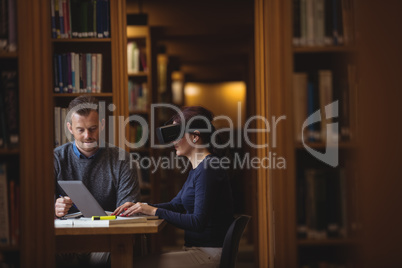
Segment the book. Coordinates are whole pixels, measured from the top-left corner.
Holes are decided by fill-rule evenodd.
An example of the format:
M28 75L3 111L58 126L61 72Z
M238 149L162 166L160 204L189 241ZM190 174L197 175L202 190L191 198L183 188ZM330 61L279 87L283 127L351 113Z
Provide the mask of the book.
M87 93L91 93L92 91L92 60L91 55L90 53L86 53L86 81L87 85L86 90Z
M73 227L71 228L78 227L99 227L120 226L124 226L128 224L133 224L144 223L148 222L146 217L138 216L134 216L132 217L118 217L114 220L92 220L92 218L67 219L66 220L56 219L55 218L54 223L56 228L64 227Z
M10 243L10 239L9 220L10 222L9 213L8 196L7 169L5 164L1 162L0 167L0 245L9 245Z
M353 35L354 30L354 26L353 1L349 0L342 0L342 17L343 21L341 22L343 23L344 41L345 45L349 45L354 43L354 33Z
M67 61L67 68L66 72L67 76L67 91L68 93L72 93L73 92L72 85L72 64L71 53L67 53L66 55Z
M324 44L325 30L325 5L324 0L314 0L314 45L319 46L323 46Z
M97 37L99 38L103 38L103 22L102 15L103 15L102 11L102 7L101 0L97 0L96 3L96 25Z
M96 54L91 54L91 72L92 70L91 77L91 87L92 93L96 93L97 91L96 87L97 75L97 64L96 62L97 58Z
M8 3L8 51L13 52L17 51L17 36L16 7L16 0L9 0Z
M299 42L301 46L305 46L307 43L307 11L306 13L307 5L307 0L300 0L300 40Z
M58 60L58 58L57 54L54 54L53 57L53 65L54 83L54 92L56 93L60 93L59 80Z
M88 37L88 8L89 2L86 0L82 1L81 0L80 11L80 30L81 36L79 37L86 38Z
M54 146L55 148L61 145L61 121L60 123L61 117L61 108L59 107L54 107L54 131L55 135L54 140Z
M318 87L317 82L318 78L316 73L310 73L307 85L307 113L309 121L307 127L307 138L309 142L316 142L320 140L320 132L319 128L320 124L315 122L310 122L310 117L313 113L319 109L318 92Z
M315 27L314 8L314 0L306 0L306 41L308 46L313 46L315 43L315 37L314 35L315 31Z
M74 53L74 69L75 77L74 75L75 81L75 85L73 89L73 93L79 93L80 91L80 57L79 53Z
M7 129L6 120L5 109L3 93L4 92L3 87L3 83L1 78L0 80L0 147L6 147L7 135Z
M5 50L7 49L8 39L8 17L7 0L0 0L0 52L1 50Z
M320 239L346 237L347 235L346 229L347 225L347 211L346 182L344 168L337 169L319 168L307 168L304 172L304 178L302 175L298 176L297 186L297 233L299 238Z
M60 145L62 145L68 142L69 140L69 135L70 133L67 128L66 123L67 108L60 108L60 132L61 134Z
M334 115L334 111L325 107L333 102L333 78L331 70L318 70L319 88L319 99L321 114L321 141L325 142L328 136L331 141L336 138L338 133L334 133L334 130L328 128L328 124L332 124L332 118Z
M67 6L67 2L66 0L62 0L63 17L64 31L64 38L70 38L68 30L69 26L68 24L69 24L68 20L69 20L68 10Z
M325 0L324 5L325 13L324 17L325 29L324 44L327 45L332 45L334 44L333 31L333 19L332 4L332 0Z
M127 46L127 55L128 71L129 75L131 73L138 73L140 70L140 51L136 42L129 42Z
M5 143L6 147L18 147L19 143L19 107L18 86L17 71L7 71L1 73L2 87L2 93L4 108L5 119L6 129L6 136Z
M59 16L60 30L60 38L65 38L65 34L64 19L63 0L58 0L58 7L59 13L58 11Z
M99 93L102 91L102 55L103 54L100 53L96 54L96 88L96 92Z
M57 72L58 76L59 90L58 92L62 93L63 91L64 86L63 81L63 76L62 59L62 55L60 54L56 54L57 56Z
M76 88L76 83L75 85L76 79L75 80L76 72L76 68L75 59L76 61L75 53L71 52L73 53L69 53L71 61L70 67L71 75L71 93L75 93L76 91L75 86Z
M141 48L143 49L140 49L139 54L140 67L141 71L146 72L148 71L147 62L147 60L145 48Z
M88 27L87 34L88 32L88 37L91 38L95 37L94 34L93 11L94 6L93 5L93 1L88 1L88 4L87 9L88 7L87 14L87 23Z
M303 124L307 117L307 94L308 74L304 72L298 73L293 73L293 105L294 113L293 111L294 121L294 125L295 141L302 142L302 136L306 137L306 133L303 135Z
M306 183L305 176L302 174L298 174L296 182L296 191L297 209L296 213L297 213L296 217L297 221L297 237L300 239L306 239L307 237L307 231L306 210Z
M102 3L103 3L102 11L103 15L102 13L104 19L103 20L103 34L105 38L110 38L110 22L109 5L109 0L98 0Z
M9 183L9 196L10 218L10 241L11 245L18 245L19 237L19 218L18 220L19 214L19 196L18 191L19 193L19 188L15 181L15 180L10 178Z
M343 43L343 32L341 3L341 0L332 0L333 22L333 31L334 45L342 45Z
M71 32L72 38L77 38L79 37L80 21L80 0L70 0L70 7L71 25Z
M301 30L301 22L300 7L301 3L299 2L302 0L293 0L293 37L292 41L294 46L300 46Z

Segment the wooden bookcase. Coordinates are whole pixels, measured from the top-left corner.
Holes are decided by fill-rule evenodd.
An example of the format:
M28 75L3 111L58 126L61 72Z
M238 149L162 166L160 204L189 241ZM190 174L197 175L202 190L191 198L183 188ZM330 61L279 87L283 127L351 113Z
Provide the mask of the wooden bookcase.
M335 14L334 6L325 6L324 16L339 17L329 22L324 19L321 22L317 21L318 3L324 8L324 1L292 1L290 17L293 25L293 42L295 38L298 25L303 24L296 19L302 20L302 7L298 5L313 3L314 31L313 44L294 45L290 52L292 56L289 66L290 72L307 75L308 84L300 83L295 77L292 82L292 96L299 96L285 103L294 113L289 115L294 124L292 132L296 134L293 140L293 153L289 155L294 165L294 171L289 174L289 180L294 180L296 190L295 203L297 245L296 262L296 267L314 267L318 265L342 265L348 267L353 267L356 252L355 243L357 223L356 213L357 207L354 198L355 175L351 160L356 141L355 98L357 88L355 52L352 31L354 25L353 20L352 1L336 1L339 16ZM299 113L304 114L304 120L318 109L321 109L321 123L312 124L314 130L308 130L303 143L300 138L301 126L295 122ZM338 34L344 38L335 37L331 28L329 37L332 44L322 44L323 38L327 33L317 37L317 30L319 24L325 27L338 28ZM313 156L308 150L319 152L321 157L325 154L332 153L337 160L333 163L328 163ZM332 115L324 112L324 107L336 101L331 112L335 111L333 119L325 119ZM337 132L329 130L329 124L336 124L338 128ZM300 108L300 102L307 102L304 110ZM310 134L318 128L318 138ZM305 97L300 98L300 90L304 90ZM328 137L327 132L333 132ZM337 27L333 25L338 21ZM345 4L351 5L346 8ZM340 40L344 42L337 44Z
M259 209L259 231L261 236L266 238L259 241L260 249L259 256L260 266L271 265L282 267L317 267L314 265L340 265L353 266L356 251L355 244L356 229L358 225L356 202L354 198L355 176L351 162L356 145L356 111L355 96L356 92L355 63L355 50L352 43L340 46L334 45L294 45L295 10L294 5L303 2L315 3L315 1L256 1L256 91L257 99L261 99L257 105L257 112L269 118L273 116L286 115L286 120L276 132L277 146L261 151L261 156L270 152L286 157L287 167L283 170L260 171L258 175L260 196L258 204L267 204L268 210ZM344 99L341 88L347 88L348 104L345 103L348 128L344 128L344 134L338 135L339 141L338 145L327 144L329 148L333 147L338 154L339 163L332 167L313 156L307 148L323 154L328 151L326 140L320 138L302 141L296 137L301 135L301 125L297 124L297 115L301 113L300 106L307 112L302 114L303 122L311 113L321 108L318 100L308 114L308 86L314 89L314 98L319 99L320 77L319 70L328 70L332 77L332 96L325 104L338 100L339 117L334 116L333 121L323 121L327 123L338 123L339 129L346 125L342 108ZM294 78L294 73L305 73L304 79L312 80L311 84L306 83L298 88ZM347 219L334 226L335 232L328 232L328 226L331 221L340 221L339 217ZM294 99L295 89L305 88L304 96ZM273 136L258 135L260 141L268 140L272 142ZM342 185L335 191L332 186L338 183ZM344 79L346 86L338 85ZM323 175L318 175L322 170L326 170ZM336 220L329 218L336 214ZM338 212L333 212L335 206ZM323 232L315 232L319 229Z
M119 61L115 59L120 42L119 39L122 38L121 31L116 31L118 23L122 23L118 14L121 3L109 3L112 1L101 1L96 4L96 8L90 2L68 2L72 5L66 9L64 6L64 16L69 13L80 11L79 16L76 14L71 14L71 30L68 37L59 36L55 37L53 28L49 34L51 45L51 51L53 56L52 73L54 89L51 90L53 99L53 107L67 108L70 101L79 95L86 94L94 96L101 101L101 105L104 105L106 126L105 131L105 136L106 142L117 145L117 140L119 128L115 119L119 112L119 105L118 101L119 97ZM98 36L100 31L90 36L78 38L72 34L76 29L79 34L86 29L82 28L78 28L73 26L78 21L80 25L84 25L83 21L83 14L89 17L90 11L90 7L102 13L102 23L96 22L104 26L108 25L107 29L109 34ZM98 73L88 72L88 68L95 68L90 55L101 55L101 65L97 57L95 65L101 66L101 77L98 77ZM73 65L79 65L80 72L76 72L76 78L79 74L79 79L75 79L76 83L74 89L74 81L71 74L74 69ZM56 79L61 76L64 80L64 91L62 87L58 88ZM73 54L67 59L71 52L79 55L79 63L74 64ZM94 88L94 83L88 80L100 81L100 88ZM55 16L56 28L63 28L57 22L59 19ZM64 131L64 122L59 122L61 128L60 132ZM63 59L62 64L58 63L57 59L57 55ZM69 85L73 84L72 89L66 87L66 78ZM49 7L55 4L50 0ZM59 74L59 70L62 70L64 76ZM85 12L81 12L84 8L88 10ZM61 141L59 146L67 141ZM96 79L91 78L95 73ZM59 127L55 122L55 128ZM85 58L89 55L89 60ZM88 22L87 25L93 25ZM85 74L89 73L89 77Z
M124 55L124 62L126 62L126 75L127 86L123 89L126 96L124 103L120 103L125 107L125 119L133 115L133 119L126 127L124 140L127 140L126 147L132 155L137 156L141 165L140 157L151 158L153 154L153 150L150 146L151 142L149 138L151 134L151 103L153 103L153 89L152 70L153 66L151 34L150 30L148 26L139 26L127 25L127 37L126 48ZM155 185L154 176L149 170L140 166L141 174L140 186L141 190L142 201L147 202L154 202L155 192L152 185ZM148 128L144 130L141 124L142 120L148 124ZM141 138L144 133L149 133L144 137L148 140L141 143ZM141 118L134 119L137 115Z
M18 51L11 51L7 49L0 51L0 73L1 123L1 139L0 158L2 177L1 194L0 202L2 205L2 215L1 226L2 232L0 246L0 265L19 265L19 259L21 246L19 233L20 229L19 219L21 208L17 207L19 203L18 196L20 189L21 182L20 177L20 156L21 152L20 147L20 133L17 133L18 138L14 143L10 142L10 129L11 125L18 126L19 131L20 112L19 109L19 98L10 101L10 97L19 97L19 82L20 78L19 63L19 55ZM8 233L7 240L3 235L3 231ZM7 204L7 209L3 210L4 204ZM10 105L12 105L12 109L10 114ZM4 190L7 195L2 195Z

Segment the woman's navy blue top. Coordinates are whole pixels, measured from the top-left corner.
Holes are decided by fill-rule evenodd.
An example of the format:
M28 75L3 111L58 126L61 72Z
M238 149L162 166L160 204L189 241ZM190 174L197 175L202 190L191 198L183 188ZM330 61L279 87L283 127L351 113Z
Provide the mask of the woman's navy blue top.
M225 236L228 229L233 220L233 199L229 179L224 169L219 168L219 158L214 156L208 155L195 169L191 170L187 179L179 193L170 202L153 205L157 208L156 215L177 227L185 230L185 246L190 247L222 247Z

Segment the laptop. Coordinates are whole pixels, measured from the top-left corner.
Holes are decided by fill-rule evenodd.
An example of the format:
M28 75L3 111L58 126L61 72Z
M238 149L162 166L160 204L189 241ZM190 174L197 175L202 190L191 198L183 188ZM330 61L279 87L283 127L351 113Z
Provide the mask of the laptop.
M108 216L113 212L105 212L104 210L83 183L84 182L75 180L73 181L58 181L58 183L64 191L73 201L84 217L88 218L94 216ZM134 215L131 217L145 217L148 219L158 219L158 216L153 216L145 215L139 214L141 215Z
M107 214L97 201L89 191L82 181L58 181L58 183L67 195L72 199L74 203L81 212L84 217L101 216L107 216Z

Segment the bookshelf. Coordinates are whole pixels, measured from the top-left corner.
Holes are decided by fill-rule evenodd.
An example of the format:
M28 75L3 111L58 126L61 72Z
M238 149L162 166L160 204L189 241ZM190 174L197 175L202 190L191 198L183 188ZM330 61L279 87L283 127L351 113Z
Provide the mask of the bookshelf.
M53 106L56 110L54 118L56 139L55 146L63 144L68 141L64 136L57 136L64 131L63 112L73 98L83 94L89 94L99 99L105 106L106 125L107 127L105 132L106 142L118 145L119 129L116 118L123 113L120 105L121 95L120 91L122 75L122 61L116 60L116 56L120 56L120 48L126 34L119 28L126 24L121 15L124 11L124 1L112 2L106 0L93 2L79 1L67 1L66 6L63 6L63 14L72 15L62 19L56 1L49 2L52 25L50 36L51 49L53 56L52 72L53 76L53 88L52 92ZM62 115L59 121L59 113ZM112 104L116 105L113 110ZM74 17L73 14L80 14Z
M152 53L151 33L148 26L127 25L126 31L127 37L125 58L126 68L126 77L127 85L125 89L126 98L124 103L126 118L133 116L138 116L139 120L135 119L126 125L124 140L129 143L125 145L129 151L140 159L142 157L150 159L153 154L149 139L145 142L141 142L142 135L148 132L147 138L151 133L151 113L150 106L152 102L153 94L152 71ZM155 192L150 185L155 185L154 180L154 175L147 169L141 167L141 173L140 184L142 199L145 202L153 202ZM144 129L140 121L146 122L148 128Z
M18 50L17 36L18 32L17 27L17 10L14 2L4 0L0 8L0 13L2 18L0 22L0 122L0 216L0 266L13 265L19 265L19 259L21 249L20 236L20 201L19 197L21 181L20 178L20 130L19 126L20 120L19 101L20 89L19 91L20 69L20 60Z
M355 100L357 79L353 29L353 1L344 1L299 0L291 2L293 33L292 57L289 66L293 73L292 89L293 101L287 103L292 107L293 131L296 135L293 139L293 154L291 154L294 170L293 174L289 174L289 179L295 180L296 194L295 204L297 245L295 262L297 267L313 267L317 265L337 265L353 267L355 247L354 239L356 235L356 205L353 196L355 175L350 164L352 152L356 147ZM321 123L312 124L303 131L300 123L318 109L325 110L325 106L335 101L339 101L326 113L321 112ZM319 161L307 151L319 152L322 157L325 153L333 153L338 160L333 165ZM298 43L297 39L303 39L303 32L311 32L312 41L302 44ZM331 129L328 124L337 124L338 130ZM304 131L304 140L299 135ZM335 112L333 119L327 119ZM307 20L307 25L303 24L303 19ZM328 43L321 42L325 39Z
M277 265L281 267L309 267L338 265L352 268L355 261L357 228L358 224L356 201L354 195L356 184L356 177L352 164L353 154L357 146L356 111L356 50L354 42L352 1L291 0L266 2L261 0L255 2L256 20L256 84L257 112L267 117L274 115L286 115L286 121L276 132L278 146L257 152L262 155L272 152L285 156L287 164L286 170L258 171L259 203L268 203L268 211L259 210L259 231L261 235L269 240L260 239L260 266ZM324 120L319 120L314 124L305 120L318 109L325 110L325 106L332 103L329 110L318 115ZM321 157L327 153L334 153L334 164L324 163ZM257 134L257 138L261 141L272 138ZM333 5L323 5L329 3L338 4L336 12ZM347 11L342 9L343 4L347 4ZM338 131L334 128L331 124L337 124ZM332 18L329 22L324 19L328 17ZM344 21L339 16L347 16Z

